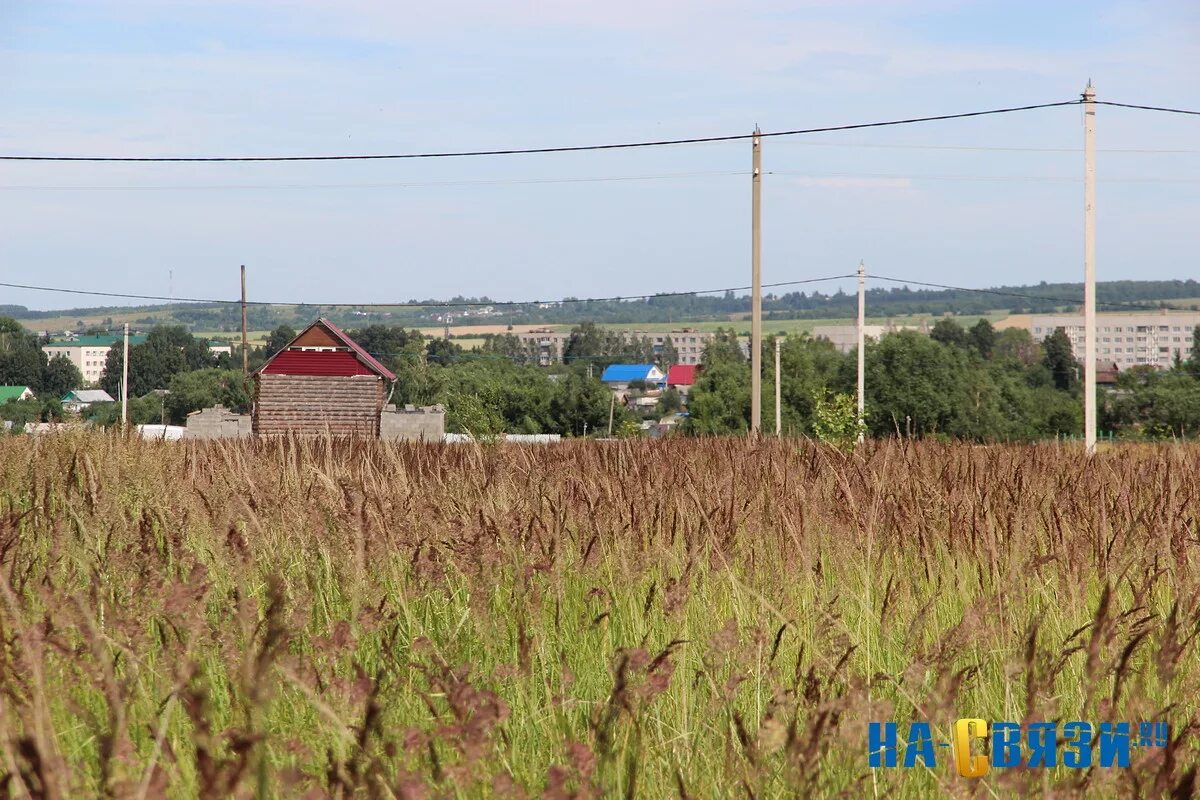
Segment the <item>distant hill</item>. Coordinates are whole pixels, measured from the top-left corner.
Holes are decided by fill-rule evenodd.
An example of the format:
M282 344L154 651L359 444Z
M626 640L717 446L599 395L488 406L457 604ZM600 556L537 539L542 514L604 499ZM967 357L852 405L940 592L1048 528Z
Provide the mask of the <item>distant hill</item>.
M450 311L455 325L486 324L568 324L588 320L603 324L667 323L736 318L750 311L749 297L727 293L722 296L658 296L638 301L593 301L571 298L563 302L508 307L486 298L453 298L458 308L438 308L436 300L410 301L414 306L366 311L344 306L251 306L247 313L251 330L269 330L283 323L299 329L321 315L349 328L380 324L428 327L441 324L443 314ZM870 288L867 294L868 313L873 317L924 314L976 315L998 310L1014 313L1045 313L1077 307L1082 304L1082 283L1042 283L1035 285L998 286L985 291L950 290L901 286ZM95 328L114 329L126 321L138 329L160 324L181 324L193 331L226 332L232 337L241 329L239 304L176 304L126 307L94 307L35 312L19 305L0 306L0 316L14 316L30 329L57 332ZM1148 308L1173 307L1200 310L1200 283L1194 280L1180 281L1119 281L1098 283L1097 298L1103 312L1105 303L1134 304ZM830 294L816 290L764 295L764 315L769 319L809 319L853 317L857 310L856 296L840 291Z

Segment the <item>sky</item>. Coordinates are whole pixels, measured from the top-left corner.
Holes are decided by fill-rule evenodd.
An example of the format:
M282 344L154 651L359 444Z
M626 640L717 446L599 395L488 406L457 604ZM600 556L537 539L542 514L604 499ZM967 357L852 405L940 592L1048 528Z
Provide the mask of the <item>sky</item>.
M785 130L1073 100L1091 78L1100 100L1200 109L1200 5L1192 0L1064 2L917 0L684 0L377 2L373 0L0 0L0 155L193 156L370 154L594 144ZM347 304L485 295L502 300L596 297L741 286L750 283L750 144L738 142L641 149L437 160L238 164L89 164L0 162L0 282L181 297L237 298L239 264L246 264L252 300ZM770 283L851 273L861 259L876 274L975 287L1082 280L1082 112L1074 106L963 120L763 141L763 281ZM1100 280L1196 278L1200 240L1200 118L1100 106L1097 115L1097 271ZM47 309L109 304L113 301L0 287L0 303ZM852 288L844 280L807 288Z

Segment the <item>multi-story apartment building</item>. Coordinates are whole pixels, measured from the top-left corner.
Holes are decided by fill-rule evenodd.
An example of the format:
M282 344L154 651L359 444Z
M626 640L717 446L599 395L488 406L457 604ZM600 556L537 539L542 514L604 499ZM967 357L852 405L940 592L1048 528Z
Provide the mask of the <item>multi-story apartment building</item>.
M827 339L844 355L857 349L857 325L818 325L813 327L810 335L815 339ZM878 340L882 335L903 330L918 330L923 333L928 333L924 326L900 326L890 324L886 325L864 325L864 336L870 338Z
M713 339L714 333L690 328L684 328L667 332L656 331L623 330L609 329L613 335L622 335L627 339L637 339L648 338L653 346L655 353L659 353L669 340L678 354L677 364L700 364L705 344ZM514 334L524 343L534 343L538 349L539 363L544 366L561 361L565 347L571 336L570 331L558 331L548 328L542 328Z
M99 382L105 365L108 353L112 345L122 342L122 336L82 336L71 340L53 341L42 348L49 359L59 355L65 355L80 371L86 385L94 385ZM145 336L130 336L130 346L144 342Z
M1193 331L1200 322L1200 312L1163 311L1150 312L1116 313L1097 313L1097 360L1116 363L1121 370L1140 365L1148 365L1160 368L1169 368L1177 357L1186 361L1193 356ZM1082 362L1084 356L1085 334L1082 314L1039 314L1030 316L1029 329L1035 341L1042 341L1058 328L1062 328L1070 340L1075 357Z

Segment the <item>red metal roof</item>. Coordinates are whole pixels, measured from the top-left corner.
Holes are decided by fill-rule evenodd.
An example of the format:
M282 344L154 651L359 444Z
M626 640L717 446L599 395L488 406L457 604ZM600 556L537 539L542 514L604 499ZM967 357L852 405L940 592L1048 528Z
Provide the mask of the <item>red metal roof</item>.
M678 364L670 367L667 376L666 382L668 386L690 386L694 384L698 373L699 365L686 365Z
M282 350L259 371L263 374L275 374L309 376L339 376L372 375L376 373L365 365L352 352L342 351Z
M321 326L351 352L332 350L289 350L290 344L266 362L257 372L272 374L331 375L341 376L376 374L389 381L394 381L396 376L329 320L322 318L316 321L299 333L294 341L316 326Z

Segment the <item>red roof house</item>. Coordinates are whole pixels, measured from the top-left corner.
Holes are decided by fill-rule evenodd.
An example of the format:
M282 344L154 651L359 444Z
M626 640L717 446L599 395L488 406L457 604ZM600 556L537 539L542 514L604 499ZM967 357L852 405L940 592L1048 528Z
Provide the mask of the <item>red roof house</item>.
M378 437L385 395L385 384L395 380L395 375L330 321L319 318L264 364L255 374L256 381L253 426L254 434L325 433Z
M1115 385L1117 381L1117 377L1119 373L1119 366L1116 362L1109 360L1096 360L1096 380L1098 384L1105 385Z
M678 364L670 367L668 371L666 382L669 387L691 387L695 382L699 372L700 365L690 365Z

